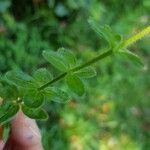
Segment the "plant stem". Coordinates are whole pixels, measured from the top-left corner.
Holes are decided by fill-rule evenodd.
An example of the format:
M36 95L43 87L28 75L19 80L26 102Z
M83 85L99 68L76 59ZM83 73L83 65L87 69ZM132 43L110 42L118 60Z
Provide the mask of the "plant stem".
M109 50L101 54L96 57L95 57L89 61L83 64L81 64L81 65L74 68L69 71L73 71L71 72L79 71L81 69L82 69L91 65L104 58L112 54L113 53L112 50Z
M128 38L129 39L125 40L121 46L123 48L125 48L131 45L137 41L141 39L145 36L149 34L150 32L150 26L148 26L141 31Z
M62 79L63 78L67 75L67 72L65 72L61 74L49 82L45 84L38 88L38 90L42 90L55 82L57 82L57 81Z
M61 74L60 75L49 82L45 84L38 88L38 90L42 90L49 86L50 85L58 81L59 80L60 80L66 76L68 72L75 72L80 70L93 64L100 60L104 59L105 57L109 56L114 52L111 50L107 50L107 51L101 54L96 57L95 57L89 61L78 66L72 69L67 72L65 72Z

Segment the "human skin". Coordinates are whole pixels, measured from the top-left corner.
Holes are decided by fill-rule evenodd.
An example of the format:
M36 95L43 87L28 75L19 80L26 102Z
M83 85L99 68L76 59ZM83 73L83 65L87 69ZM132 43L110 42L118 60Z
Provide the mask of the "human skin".
M0 138L0 150L43 150L43 148L41 142L41 137L39 129L35 121L36 120L31 119L27 117L21 112L19 112L15 117L11 123L11 128L9 137L6 143L4 143Z

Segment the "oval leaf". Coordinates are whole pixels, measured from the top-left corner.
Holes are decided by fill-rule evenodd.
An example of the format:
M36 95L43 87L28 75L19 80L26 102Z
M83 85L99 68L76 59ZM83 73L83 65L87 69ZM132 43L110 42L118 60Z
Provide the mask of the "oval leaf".
M43 55L44 58L56 68L59 70L63 72L67 70L66 65L61 57L57 52L49 51L43 51L42 55Z
M122 38L121 35L120 35L112 30L108 25L106 25L102 26L95 21L96 20L90 19L89 18L88 22L93 30L95 31L95 34L96 32L98 36L103 38L108 42L110 46L114 48L114 47L118 45L118 43L121 43L122 42Z
M19 110L19 106L17 105L12 105L14 104L7 106L7 109L1 109L2 112L0 114L0 124L2 124L10 120Z
M74 54L70 52L72 51L67 50L64 48L60 48L59 47L58 52L61 56L65 63L68 67L70 69L76 65L76 59L74 55L72 55Z
M38 70L34 72L33 77L37 82L40 86L52 80L53 78L52 74L45 68L42 68L38 69Z
M66 81L68 86L71 90L72 91L78 95L81 96L84 94L84 85L80 78L74 74L70 74L66 76Z
M82 69L79 71L75 72L76 75L82 78L90 78L96 76L96 70L92 67L89 67Z
M34 87L34 84L32 82L33 78L27 74L23 73L25 72L19 71L10 71L6 73L5 76L8 81L13 84L18 86L30 88L28 87Z
M0 97L3 97L3 99L12 100L17 99L18 95L18 91L19 92L16 86L12 84L12 85L7 86L9 85L6 86L6 85L2 87L1 88L2 84L0 87Z
M67 93L57 88L55 88L49 87L44 90L44 95L46 100L51 101L62 103L65 103L69 101L69 97Z
M137 55L126 49L125 50L119 49L121 50L117 51L117 53L123 56L124 56L128 57L131 61L141 65L143 65L143 63L140 57Z
M44 110L40 108L36 109L32 109L24 105L23 104L22 109L23 113L30 118L40 120L47 120L48 119L48 115Z
M24 95L23 100L24 104L31 108L36 108L40 107L43 103L44 102L44 98L43 94L36 91L29 91Z

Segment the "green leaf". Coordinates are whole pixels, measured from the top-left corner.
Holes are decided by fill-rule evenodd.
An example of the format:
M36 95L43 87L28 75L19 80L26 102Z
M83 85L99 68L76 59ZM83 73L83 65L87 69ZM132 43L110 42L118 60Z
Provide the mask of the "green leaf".
M90 78L96 76L97 73L96 72L95 68L91 67L87 67L87 68L82 69L74 73L76 74L76 75L82 78Z
M98 36L103 38L108 42L110 46L114 48L115 47L120 43L122 42L122 36L117 33L113 31L112 30L108 25L106 25L102 26L97 23L97 22L92 19L89 19L88 21L91 27L95 32L95 34L96 32Z
M82 96L84 93L84 85L80 78L74 74L68 74L66 77L66 81L69 88L75 93L80 96Z
M40 107L43 103L44 102L44 98L43 94L37 91L26 91L28 92L24 95L23 100L24 104L31 108L36 108Z
M96 32L98 36L103 38L109 42L111 41L109 40L113 37L110 37L110 31L109 30L111 29L107 29L110 27L106 26L102 26L97 23L97 22L92 19L89 19L88 22L93 30L95 31L95 34Z
M51 87L47 87L49 88L44 89L44 95L46 100L51 101L57 102L60 103L65 103L69 101L69 97L67 93L57 88Z
M3 97L3 99L12 100L17 99L19 94L20 94L18 89L17 86L11 83L9 83L11 82L7 80L6 77L4 77L0 84L0 97Z
M63 72L67 70L67 67L62 58L58 53L59 52L47 51L43 51L42 55L43 55L44 58L56 68L61 71Z
M53 78L52 74L45 68L41 68L37 70L36 70L33 75L33 77L37 82L40 86L52 80Z
M32 82L33 78L27 74L23 73L25 72L19 71L10 71L6 73L5 76L5 77L8 82L18 86L30 88L28 87L34 87L34 84Z
M14 85L10 85L8 86L4 86L3 89L0 89L0 96L4 97L3 98L3 99L12 100L13 100L18 98L18 94L19 92L16 86Z
M64 48L60 48L59 47L58 52L61 56L66 65L68 65L68 68L71 68L75 66L76 64L76 59L72 52L68 50L67 50Z
M19 106L18 105L14 105L12 104L10 105L5 108L2 108L0 105L1 110L0 115L0 124L2 124L10 120L19 110Z
M119 54L128 58L133 62L137 64L143 65L143 63L140 57L137 55L126 49L119 49L121 50L117 51L117 54Z
M22 109L23 113L30 118L40 120L47 120L48 119L48 115L43 109L39 108L35 109L32 109L24 105L23 104Z

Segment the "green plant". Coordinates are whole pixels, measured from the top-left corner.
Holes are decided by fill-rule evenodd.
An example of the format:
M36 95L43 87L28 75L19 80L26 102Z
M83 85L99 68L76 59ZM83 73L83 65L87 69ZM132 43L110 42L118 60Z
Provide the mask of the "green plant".
M54 101L62 103L66 102L70 99L67 93L62 90L53 84L64 78L70 90L79 96L83 95L85 91L83 81L81 81L85 78L89 78L96 75L96 71L92 65L108 56L119 54L127 57L131 60L138 64L142 64L141 60L138 56L127 49L129 46L149 33L150 33L150 26L149 26L140 32L130 37L126 40L123 39L122 36L112 31L110 27L106 25L104 26L99 26L94 20L90 19L89 23L93 30L97 33L99 37L103 37L108 43L108 47L103 50L105 51L92 59L84 63L79 64L76 59L74 55L68 50L64 48L60 48L57 52L49 51L43 51L43 57L57 69L62 73L55 77L45 68L41 68L34 72L31 76L25 73L20 70L13 70L8 72L3 76L1 76L0 83L0 96L3 100L3 104L1 105L0 114L0 124L3 124L8 121L21 109L24 113L26 115L31 118L35 119L46 120L48 116L45 110L41 108L45 101Z

